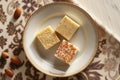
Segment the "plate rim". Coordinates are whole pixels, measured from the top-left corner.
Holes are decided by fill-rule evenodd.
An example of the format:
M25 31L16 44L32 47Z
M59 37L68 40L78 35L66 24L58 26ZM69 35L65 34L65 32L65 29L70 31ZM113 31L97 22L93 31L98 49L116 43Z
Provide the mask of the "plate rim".
M22 40L24 52L30 63L38 70L45 74L50 75L48 76L59 77L66 77L74 75L81 72L82 71L92 62L96 54L98 47L98 37L99 39L98 34L97 26L99 26L99 24L91 17L89 13L88 13L82 8L76 4L75 3L61 2L57 2L53 3L50 3L43 6L42 6L36 10L33 14L31 14L27 21L25 25L25 28L23 34L23 42ZM96 26L93 27L97 27L93 29L95 29L96 37L96 45L94 46L96 46L94 51L87 63L77 71L78 72L67 74L69 75L63 74L59 74L61 75L53 73L45 70L39 67L39 68L34 64L37 64L33 61L31 59L28 54L28 51L25 47L25 33L28 27L27 26L27 25L32 17L33 16L38 12L43 9L52 5L59 5L62 4L66 5L71 6L79 10L83 13L84 13L85 17L86 15L87 17L90 21L90 22Z

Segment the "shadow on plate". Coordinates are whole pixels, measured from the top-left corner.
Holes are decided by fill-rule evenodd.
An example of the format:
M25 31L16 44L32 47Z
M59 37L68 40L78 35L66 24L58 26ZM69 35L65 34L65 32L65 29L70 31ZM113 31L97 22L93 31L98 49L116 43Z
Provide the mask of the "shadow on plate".
M50 64L50 67L54 68L60 71L66 72L69 67L69 65L55 57L54 55L57 49L60 44L61 43L59 43L47 50L45 50L45 49L42 45L37 38L35 38L31 45L31 47L34 47L36 51L39 56L39 58L43 59L45 61L49 64ZM47 63L46 66L48 66Z

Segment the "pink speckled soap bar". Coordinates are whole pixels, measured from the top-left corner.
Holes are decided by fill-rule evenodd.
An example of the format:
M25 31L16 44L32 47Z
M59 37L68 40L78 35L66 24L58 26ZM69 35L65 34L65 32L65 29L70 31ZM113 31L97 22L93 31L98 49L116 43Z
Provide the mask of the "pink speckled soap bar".
M58 48L55 55L57 58L69 64L70 64L74 57L78 51L76 47L72 44L65 40L64 39Z

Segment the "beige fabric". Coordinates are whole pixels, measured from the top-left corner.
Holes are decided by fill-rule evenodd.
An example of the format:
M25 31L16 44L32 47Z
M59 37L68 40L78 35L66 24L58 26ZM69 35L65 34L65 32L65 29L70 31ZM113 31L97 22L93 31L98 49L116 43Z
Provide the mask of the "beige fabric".
M120 40L120 21L119 23L120 19L120 7L119 3L120 5L120 0L73 0L73 2L74 2L87 11L94 19L95 20L108 32L114 36L119 42Z
M45 74L40 72L33 67L26 57L26 56L23 50L22 38L25 25L27 21L31 14L41 6L53 2L52 0L7 0L0 0L0 55L5 51L9 53L9 58L7 59L0 58L0 80L45 80L90 80L120 80L120 43L109 34L99 27L98 26L98 30L99 36L98 34L99 39L99 43L97 53L96 51L96 55L90 65L84 70L80 73L76 74L76 75L65 78L53 77L46 75ZM117 17L113 17L119 15L117 12L110 13L113 15L111 20L112 21L108 23L107 18L106 19L107 12L104 19L103 14L104 16L105 12L101 11L102 9L107 10L103 8L106 6L110 6L110 4L107 5L103 4L102 3L103 0L75 0L75 2L78 1L78 4L83 7L84 7L87 12L88 10L90 15L91 14L98 22L102 22L104 25L108 25L108 29L110 27L109 25L119 28L114 34L118 31L118 35L120 35L119 32L120 26L118 22L120 18L119 16ZM13 21L13 15L15 10L18 6L22 8L23 10L22 14L18 20L17 21ZM18 66L15 65L11 63L11 57L14 55L18 56L23 63L22 65ZM14 73L14 77L10 78L6 75L5 74L5 69L8 69L6 68L11 68ZM120 6L120 5L118 5L120 2L119 0L104 0L104 3L108 1L110 1L108 3L114 4L115 1L118 7ZM56 1L69 1L67 0L53 0ZM113 30L110 28L112 31L116 30L112 26ZM113 9L111 8L110 8L109 12ZM113 24L113 22L116 23L118 24ZM32 5L32 9L31 7L28 7ZM120 9L118 10L119 12L120 10ZM114 13L116 13L116 14L112 14ZM98 15L101 14L101 16ZM99 11L96 10L98 9ZM117 25L119 26L114 26ZM29 6L28 4L29 2ZM99 17L99 21L98 19Z

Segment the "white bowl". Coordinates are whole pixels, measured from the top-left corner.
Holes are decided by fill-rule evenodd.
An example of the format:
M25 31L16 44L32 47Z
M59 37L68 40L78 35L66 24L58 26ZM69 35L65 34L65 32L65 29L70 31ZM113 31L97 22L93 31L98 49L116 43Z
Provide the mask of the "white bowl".
M92 60L96 53L97 48L98 44L98 38L97 34L96 25L92 18L82 9L75 5L68 3L53 3L44 6L40 8L33 14L32 15L26 24L26 27L24 33L23 40L23 44L26 55L29 60L33 65L36 68L40 71L44 73L52 76L63 77L70 76L75 74L85 69ZM70 41L72 43L78 47L79 48L79 52L78 53L75 57L71 64L72 65L68 65L59 60L55 57L54 56L56 50L59 44L53 47L48 50L45 50L42 46L36 39L36 35L44 28L49 25L51 25L54 30L56 26L65 15L67 15L77 22L77 23L81 25L81 26L75 34Z

